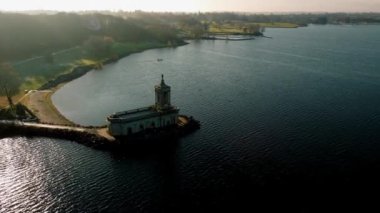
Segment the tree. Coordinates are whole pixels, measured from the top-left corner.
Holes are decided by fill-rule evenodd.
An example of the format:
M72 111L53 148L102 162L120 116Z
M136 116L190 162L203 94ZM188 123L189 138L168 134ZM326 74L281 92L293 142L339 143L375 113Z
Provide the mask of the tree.
M256 24L250 24L248 27L248 32L251 34L255 34L259 32L260 32L260 25Z
M179 24L181 28L188 32L191 37L194 38L201 38L206 32L207 34L208 25L205 25L200 21L195 18L187 18L189 19L185 19L181 20Z
M6 63L0 63L0 96L6 96L8 100L10 106L12 109L13 105L12 96L13 96L19 92L19 88L21 83L21 79L17 72L16 72L10 64Z
M111 37L101 36L90 36L90 38L85 41L83 45L84 48L90 53L94 56L98 56L108 54L114 42L112 38Z

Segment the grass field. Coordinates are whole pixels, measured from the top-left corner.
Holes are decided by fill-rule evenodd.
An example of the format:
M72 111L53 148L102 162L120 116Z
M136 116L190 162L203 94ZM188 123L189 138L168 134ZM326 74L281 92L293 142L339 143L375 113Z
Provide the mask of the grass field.
M244 28L248 27L250 25L259 25L260 27L271 28L296 28L299 26L296 24L279 22L259 23L250 23L242 22L228 23L218 24L214 22L209 25L209 33L216 34L246 34L248 33L244 32Z
M267 23L257 23L261 26L267 28L295 28L299 27L299 25L291 23L277 22L269 22Z
M81 47L77 47L57 52L52 54L54 62L49 64L43 56L16 62L12 64L14 68L19 74L22 79L23 79L23 83L20 88L21 91L26 90L37 89L42 85L49 80L54 78L63 73L68 72L72 69L75 64L75 61L86 57L86 55Z

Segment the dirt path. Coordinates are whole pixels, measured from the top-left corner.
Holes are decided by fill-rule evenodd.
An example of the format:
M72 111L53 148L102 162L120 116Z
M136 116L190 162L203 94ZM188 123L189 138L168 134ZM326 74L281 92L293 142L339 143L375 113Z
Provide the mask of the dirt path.
M60 125L73 125L73 123L64 117L56 108L53 104L51 100L51 96L54 92L54 90L44 90L40 91L34 90L36 91L31 91L27 96L22 98L21 102L26 106L39 118L41 122L46 123Z

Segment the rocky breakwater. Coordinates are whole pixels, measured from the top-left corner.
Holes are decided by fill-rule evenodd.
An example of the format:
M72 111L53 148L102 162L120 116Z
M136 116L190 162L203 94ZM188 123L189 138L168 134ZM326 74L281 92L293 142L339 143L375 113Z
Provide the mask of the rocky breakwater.
M49 81L39 88L39 90L44 90L48 89L53 88L63 83L66 83L82 76L95 68L94 65L88 65L86 66L78 66L74 68L73 69L72 71L66 74L63 74L54 79Z

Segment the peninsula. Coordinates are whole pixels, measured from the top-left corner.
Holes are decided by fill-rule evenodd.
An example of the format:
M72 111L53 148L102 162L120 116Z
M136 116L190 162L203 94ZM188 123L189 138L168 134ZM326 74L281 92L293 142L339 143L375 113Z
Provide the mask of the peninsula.
M0 137L6 137L15 135L28 136L40 136L49 137L72 140L99 149L116 149L122 145L134 143L140 143L153 140L155 141L165 139L170 139L182 136L194 131L200 127L199 121L197 121L190 116L178 115L179 109L171 105L170 96L170 86L166 85L162 74L161 82L155 88L156 96L154 105L143 108L129 110L124 112L115 113L107 118L109 122L107 126L96 127L75 125L62 116L55 108L45 110L44 112L49 111L50 117L46 118L57 122L54 124L48 124L31 122L8 120L4 120L0 121ZM39 96L43 93L50 93L47 91L31 92L30 94ZM55 116L56 120L51 117Z

